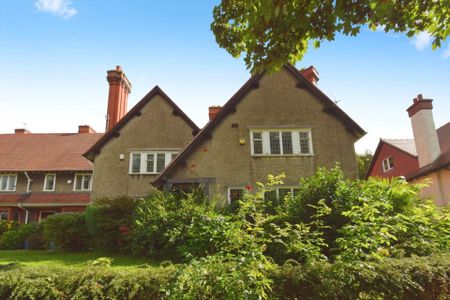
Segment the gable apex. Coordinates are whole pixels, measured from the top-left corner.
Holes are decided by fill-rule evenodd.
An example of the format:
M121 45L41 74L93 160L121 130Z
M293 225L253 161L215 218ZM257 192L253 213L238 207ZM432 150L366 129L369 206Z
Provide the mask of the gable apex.
M117 137L121 128L125 126L132 118L136 116L140 116L142 108L146 106L154 97L158 95L165 101L173 108L173 114L180 117L192 128L193 132L197 132L200 130L196 124L183 112L181 108L176 105L164 91L157 85L152 89L109 131L106 133L85 153L82 155L92 161L93 161L95 157L100 151L103 146L113 137Z

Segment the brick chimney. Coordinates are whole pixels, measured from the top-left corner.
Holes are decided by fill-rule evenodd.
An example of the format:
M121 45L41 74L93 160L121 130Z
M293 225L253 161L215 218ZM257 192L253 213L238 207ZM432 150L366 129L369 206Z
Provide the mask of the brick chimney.
M116 69L107 71L107 79L109 83L109 90L108 105L106 127L106 132L110 131L120 120L127 112L127 107L128 95L131 91L131 84L120 66L116 66Z
M313 67L315 66L311 66L307 68L300 71L305 78L306 76L306 79L315 85L317 85L317 83L319 80L319 74L315 68Z
M425 166L433 162L441 153L440 146L436 130L432 112L432 99L423 99L422 94L419 94L413 101L413 103L407 110L409 116L411 121L419 163L419 167Z
M88 125L79 125L78 128L78 133L82 134L85 133L95 133L97 132Z
M24 128L18 128L20 129L15 129L15 134L30 134L31 132Z
M216 106L210 106L209 109L209 118L210 122L211 120L215 119L216 116L221 109L222 107L218 105L214 105Z

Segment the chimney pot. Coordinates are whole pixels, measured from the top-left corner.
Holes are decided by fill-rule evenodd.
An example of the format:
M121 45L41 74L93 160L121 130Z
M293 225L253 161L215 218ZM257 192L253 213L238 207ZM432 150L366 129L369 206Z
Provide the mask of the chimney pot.
M31 132L24 128L18 128L20 129L15 129L15 134L30 134Z
M315 68L313 67L315 66L311 66L307 68L300 71L303 76L309 81L315 85L317 85L317 83L319 80L319 74Z
M213 105L215 106L210 106L209 109L209 119L210 121L216 118L217 114L218 114L222 107L218 105Z
M108 109L107 109L106 132L110 131L120 120L127 112L127 106L128 96L131 91L131 84L122 69L118 64L114 70L107 71L107 80L109 84Z
M78 128L78 133L95 133L97 132L88 125L80 125L78 126L79 130Z

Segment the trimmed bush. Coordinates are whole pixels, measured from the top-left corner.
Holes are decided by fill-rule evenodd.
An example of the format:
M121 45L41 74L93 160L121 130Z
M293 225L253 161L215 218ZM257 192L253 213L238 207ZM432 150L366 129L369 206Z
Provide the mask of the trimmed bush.
M55 243L58 248L63 250L76 251L85 250L89 248L91 238L88 232L84 214L74 213L62 213L50 216L41 223L43 230L43 236L47 243Z

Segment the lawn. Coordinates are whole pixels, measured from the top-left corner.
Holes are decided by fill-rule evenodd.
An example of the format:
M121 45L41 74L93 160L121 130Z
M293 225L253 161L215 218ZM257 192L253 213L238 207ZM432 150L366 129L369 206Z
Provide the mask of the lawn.
M53 266L51 267L60 266L83 267L89 266L89 261L91 261L101 257L108 257L113 259L112 267L118 269L129 269L141 267L159 268L159 263L140 257L114 255L96 252L71 252L49 251L10 250L0 250L0 264L5 264L14 262L18 262L30 266Z

